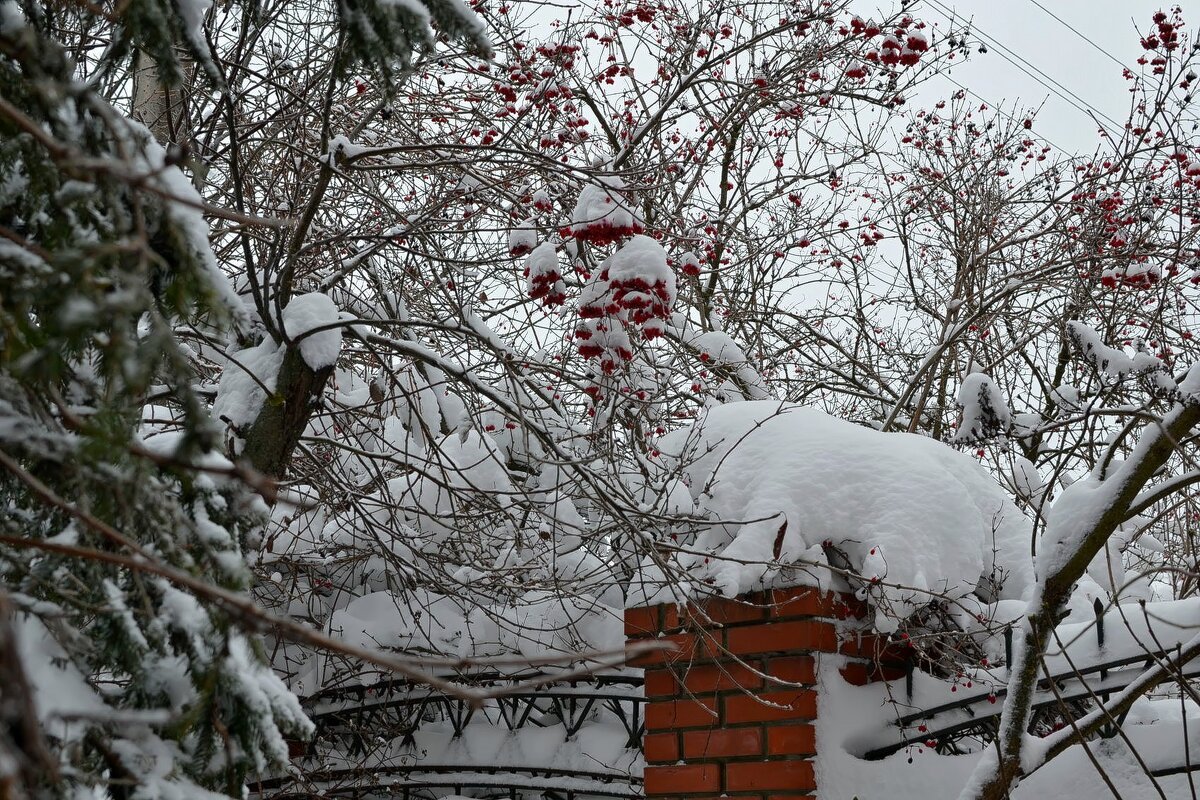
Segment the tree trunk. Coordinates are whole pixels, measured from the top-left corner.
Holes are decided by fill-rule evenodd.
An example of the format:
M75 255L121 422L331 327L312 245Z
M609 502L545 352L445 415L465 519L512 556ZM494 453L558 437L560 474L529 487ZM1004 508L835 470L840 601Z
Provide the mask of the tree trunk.
M276 390L265 402L258 416L245 432L245 446L241 455L256 470L277 479L283 477L292 455L313 413L319 405L325 385L333 370L333 366L313 370L304 360L298 345L286 345L286 352L276 380Z

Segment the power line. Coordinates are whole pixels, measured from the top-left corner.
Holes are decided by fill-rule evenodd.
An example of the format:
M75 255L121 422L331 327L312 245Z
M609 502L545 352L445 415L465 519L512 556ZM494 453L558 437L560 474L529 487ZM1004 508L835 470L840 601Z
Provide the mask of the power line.
M1082 113L1087 115L1089 111L1106 121L1116 129L1122 129L1123 125L1089 104L1082 98L1015 52L972 24L971 28L981 40L997 49L998 55L1044 88ZM954 12L943 6L935 0L927 0L928 4L940 12L951 23L955 22ZM1029 72L1030 68L1046 79L1044 80ZM1023 63L1025 67L1018 63L1014 59ZM1049 85L1046 80L1055 85Z
M942 77L961 89L965 93L973 97L1004 118L1015 124L1024 123L1002 109L1002 105L993 103L976 92L943 72ZM1035 133L1036 138L1045 142L1061 153L1070 154L1070 152L1040 133Z
M1090 104L1071 90L1021 56L994 37L988 35L972 23L971 28L985 43L990 44L998 50L998 55L1046 89L1085 115L1090 111L1102 118L1118 129L1123 128L1121 124ZM954 22L954 12L934 0L928 0L929 4L942 13L950 22ZM1036 75L1030 74L1030 68L1046 79L1043 80ZM1049 85L1045 81L1050 81L1054 86ZM1022 63L1017 63L1014 58Z
M1028 0L1034 5L1065 27L1096 50L1104 55L1116 64L1124 69L1126 65L1087 36L1048 9L1037 0Z

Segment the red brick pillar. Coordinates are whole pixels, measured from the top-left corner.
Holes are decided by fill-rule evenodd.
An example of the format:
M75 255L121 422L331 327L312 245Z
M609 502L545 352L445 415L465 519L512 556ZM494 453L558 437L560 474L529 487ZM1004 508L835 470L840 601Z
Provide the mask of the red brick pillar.
M628 609L624 620L628 640L671 642L678 650L653 652L629 662L645 669L645 794L653 798L701 798L723 796L766 800L816 795L814 725L818 710L817 659L822 653L847 655L846 679L863 683L875 672L865 656L876 650L874 638L840 637L835 622L864 616L864 607L851 596L804 587L752 593L733 600L714 598L690 606L665 605Z

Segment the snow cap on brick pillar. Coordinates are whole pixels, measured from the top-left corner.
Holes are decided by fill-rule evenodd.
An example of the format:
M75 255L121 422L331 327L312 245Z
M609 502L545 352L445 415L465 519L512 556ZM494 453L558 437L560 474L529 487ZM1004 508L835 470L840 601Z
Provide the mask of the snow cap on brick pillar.
M755 796L808 796L816 794L814 725L818 708L816 664L820 654L842 653L847 659L847 679L866 681L875 673L868 660L877 650L874 638L855 636L840 642L837 624L863 619L867 608L852 596L803 586L750 593L735 599L711 598L683 606L669 603L626 610L626 637L631 641L669 642L677 649L650 652L629 662L645 669L645 794L650 797Z

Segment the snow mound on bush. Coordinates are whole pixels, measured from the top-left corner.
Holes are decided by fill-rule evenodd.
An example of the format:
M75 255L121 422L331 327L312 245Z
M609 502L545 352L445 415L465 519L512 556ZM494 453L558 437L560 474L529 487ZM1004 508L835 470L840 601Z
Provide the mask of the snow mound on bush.
M971 458L929 438L909 434L883 433L831 417L817 410L770 401L751 401L713 407L691 428L667 434L658 445L663 454L677 465L706 523L680 563L694 591L706 588L729 596L770 586L828 582L828 572L796 565L826 563L825 544L843 551L851 568L873 584L864 592L894 619L929 601L929 592L967 595L981 585L994 593L989 579L1000 578L1002 597L1019 597L1031 580L1030 525L990 475ZM651 599L632 594L631 605ZM877 625L890 627L880 613Z

